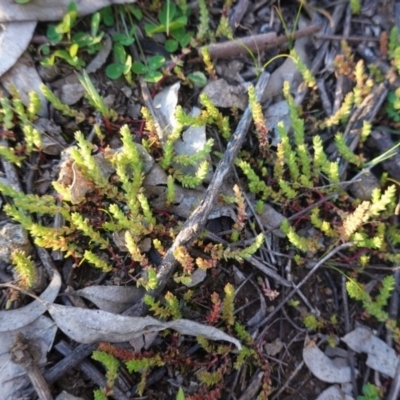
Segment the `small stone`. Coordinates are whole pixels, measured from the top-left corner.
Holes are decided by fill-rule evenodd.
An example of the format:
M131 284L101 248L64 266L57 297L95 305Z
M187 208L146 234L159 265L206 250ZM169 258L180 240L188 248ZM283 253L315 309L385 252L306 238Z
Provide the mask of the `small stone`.
M63 103L68 105L72 105L78 102L83 96L85 92L85 90L81 84L79 83L68 83L64 85L63 85L61 89L61 100Z
M364 173L358 178L356 182L349 187L349 191L354 197L363 201L367 201L371 199L372 193L375 189L380 188L379 180L376 176L371 173Z
M24 252L27 256L31 254L33 250L33 248L29 240L27 231L20 225L12 224L5 224L0 230L0 260L10 264L11 260L11 255L14 251L19 250Z

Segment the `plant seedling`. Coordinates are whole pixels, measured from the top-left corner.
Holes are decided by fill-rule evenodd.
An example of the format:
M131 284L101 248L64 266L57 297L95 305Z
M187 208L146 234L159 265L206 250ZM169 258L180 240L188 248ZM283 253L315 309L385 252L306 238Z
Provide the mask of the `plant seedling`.
M185 28L187 24L187 17L184 13L183 10L168 0L164 5L158 17L160 24L146 24L145 27L146 34L150 37L155 34L165 32L169 38L165 43L165 49L169 52L175 52L180 46L183 48L188 46L192 37L192 33L186 32Z
M144 75L144 78L147 82L154 83L158 82L162 77L162 73L157 69L161 68L165 61L165 57L158 55L151 57L146 65L141 62L135 61L132 66L132 71L139 75Z
M111 79L117 79L124 75L129 83L132 83L131 73L132 65L132 57L126 53L125 46L130 46L134 41L134 31L136 27L134 27L128 35L122 33L118 33L113 36L113 43L114 41L113 50L114 62L108 65L106 69L106 75Z
M107 128L110 129L110 125L109 120L115 117L115 111L108 109L103 99L96 89L89 77L86 71L84 69L82 76L78 75L78 79L80 83L81 83L85 90L85 96L93 107L101 113L105 121Z
M57 45L63 40L65 35L70 44L67 50L59 49L50 54L50 45L46 44L41 49L42 53L47 57L42 61L42 65L47 66L53 66L57 57L64 60L72 66L78 69L83 67L85 63L78 55L79 49L85 49L88 54L95 54L101 47L101 42L105 32L99 32L99 28L101 20L101 14L98 12L93 14L91 18L91 30L90 34L86 32L78 32L71 36L72 29L75 25L78 15L76 3L73 2L69 4L67 12L60 23L48 25L47 36L52 45Z

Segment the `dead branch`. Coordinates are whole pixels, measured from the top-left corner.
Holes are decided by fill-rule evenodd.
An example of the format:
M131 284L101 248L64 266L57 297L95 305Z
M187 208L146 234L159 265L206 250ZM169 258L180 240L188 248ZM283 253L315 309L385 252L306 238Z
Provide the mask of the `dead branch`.
M159 267L157 277L158 285L157 289L148 293L151 296L156 297L161 293L175 269L177 262L174 256L175 250L181 246L187 246L196 239L203 230L219 193L221 187L232 167L234 160L244 141L248 130L252 121L252 115L249 105L245 111L232 137L208 187L202 202L191 215L185 223L176 238L173 244L169 249L163 259ZM269 79L269 73L263 72L260 76L255 89L258 100L264 91ZM124 312L124 315L135 315L142 314L145 310L143 299Z
M22 333L18 333L15 337L14 341L10 349L11 361L20 366L25 371L35 390L37 395L40 400L53 400L49 387L40 370L34 358L32 349L30 344Z
M266 33L238 39L222 42L199 48L198 53L201 57L204 49L207 49L212 59L213 58L230 58L248 54L248 51L255 52L277 47L291 40L295 40L305 36L311 35L317 32L321 29L321 25L311 25L311 26L301 29L290 35L277 36L275 32Z

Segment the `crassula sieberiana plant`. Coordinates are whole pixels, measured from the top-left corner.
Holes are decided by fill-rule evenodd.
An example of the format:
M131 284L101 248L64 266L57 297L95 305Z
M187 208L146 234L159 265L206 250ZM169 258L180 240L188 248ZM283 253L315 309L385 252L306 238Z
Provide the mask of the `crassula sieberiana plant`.
M201 150L192 156L176 154L174 145L187 126L207 125L216 127L223 144L231 137L230 120L204 95L200 95L202 110L198 116L191 116L179 106L175 112L177 124L162 146L159 139L150 135L137 139L126 124L120 127L119 134L122 145L119 149L109 149L99 126L95 130L96 136L92 143L80 130L74 134L75 146L69 148L63 171L68 176L53 183L54 192L46 195L23 194L0 180L0 191L8 200L3 210L27 230L37 245L62 252L73 259L76 267L86 263L105 272L123 270L147 290L157 287L156 264L149 256L146 242L162 256L180 229L180 221L168 214L168 205L174 204L176 185L192 188L202 185L209 170L214 143L210 138ZM370 199L362 202L352 199L341 182L340 162L326 154L320 135L314 135L311 141L306 134L306 123L289 92L289 86L285 85L283 92L289 107L292 128L287 132L282 123L278 125L280 142L275 149L268 143L268 130L253 91L248 92L261 157L252 157L245 148L235 162L245 186L234 186L232 196L221 196L221 200L236 207L237 217L228 238L233 243L245 238L247 226L256 231L255 225L247 213L244 194L247 189L254 195L257 212L262 213L266 203L270 203L286 217L280 228L286 236L282 245L296 249L295 260L300 264L308 257L318 257L344 242L353 242L353 247L349 251L368 249L370 255L394 262L400 257L389 249L400 243L400 233L396 226L387 223L395 207L395 186L388 186L374 191ZM12 134L13 145L0 147L1 155L19 167L32 152L41 150L40 135L32 127L38 108L38 100L33 94L30 106L24 109L15 92L14 99L3 101L0 121ZM193 256L190 250L181 245L174 254L182 268L174 277L177 283L189 283L194 269L214 269L218 263L230 258L240 262L256 253L264 242L264 235L260 232L247 247L207 243L200 239L193 245L203 251L203 257ZM234 287L228 283L224 288L224 298L213 292L207 321L212 324L220 323L233 332L248 346L237 356L235 368L252 358L260 366L261 361L246 330L234 318ZM124 362L133 373L142 372L140 390L144 389L146 374L154 366L167 365L176 357L177 345L173 342L162 358L155 351L142 355L126 354L121 349L105 346L103 351ZM320 129L338 128L349 119L351 107L358 105L371 89L361 63L355 70L355 88L335 115L318 124ZM189 308L193 292L186 290L181 297L169 292L161 299L146 297L145 301L152 313L163 318L180 318L184 304ZM150 160L163 169L167 175L165 203L166 213L152 207L144 183ZM392 288L391 282L384 281L384 288L377 298L368 297L354 278L354 286L348 286L350 295L361 301L370 314L382 320L382 309ZM347 145L342 134L337 133L334 139L338 158L351 164L356 173L366 167L362 154L355 154ZM230 367L226 361L220 369L199 374L200 381L214 390L220 389L225 375ZM115 119L115 114L104 106L85 75L90 104L103 114L104 118ZM86 117L59 103L49 90L45 89L46 96L60 112L79 122ZM217 354L222 361L229 348L212 344L203 338L198 338L199 345L211 354ZM326 201L314 207L300 219L292 218L297 212L325 197ZM148 111L144 110L147 130L155 131ZM361 135L365 139L369 134L371 126L365 123ZM49 223L56 215L64 222L54 227ZM183 172L186 166L197 166L194 175ZM119 363L112 361L111 383ZM303 227L313 228L313 235L304 236ZM180 362L183 371L188 366L183 358ZM16 118L20 126L14 126Z

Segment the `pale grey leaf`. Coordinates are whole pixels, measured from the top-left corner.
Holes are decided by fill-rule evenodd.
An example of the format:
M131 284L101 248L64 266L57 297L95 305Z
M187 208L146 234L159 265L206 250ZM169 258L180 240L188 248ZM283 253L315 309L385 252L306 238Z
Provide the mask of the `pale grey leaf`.
M234 344L241 350L241 343L236 339L216 328L204 325L191 321L182 319L169 322L163 322L151 317L132 317L113 314L102 310L93 310L47 303L46 306L57 325L67 336L76 341L82 343L91 343L100 341L117 342L129 341L137 336L166 329L172 329L184 334L194 336L202 335L211 340L222 340L230 342Z
M113 313L118 314L122 312L132 305L142 297L144 289L133 286L126 287L122 286L90 286L72 293L83 297L89 300L96 305L99 309Z
M35 300L28 305L18 309L5 311L0 311L0 332L6 332L19 329L31 323L45 312L46 312L46 308L39 300ZM49 302L53 302L58 295L61 285L61 278L58 272L54 269L54 274L52 280L46 290L41 294L40 299Z

